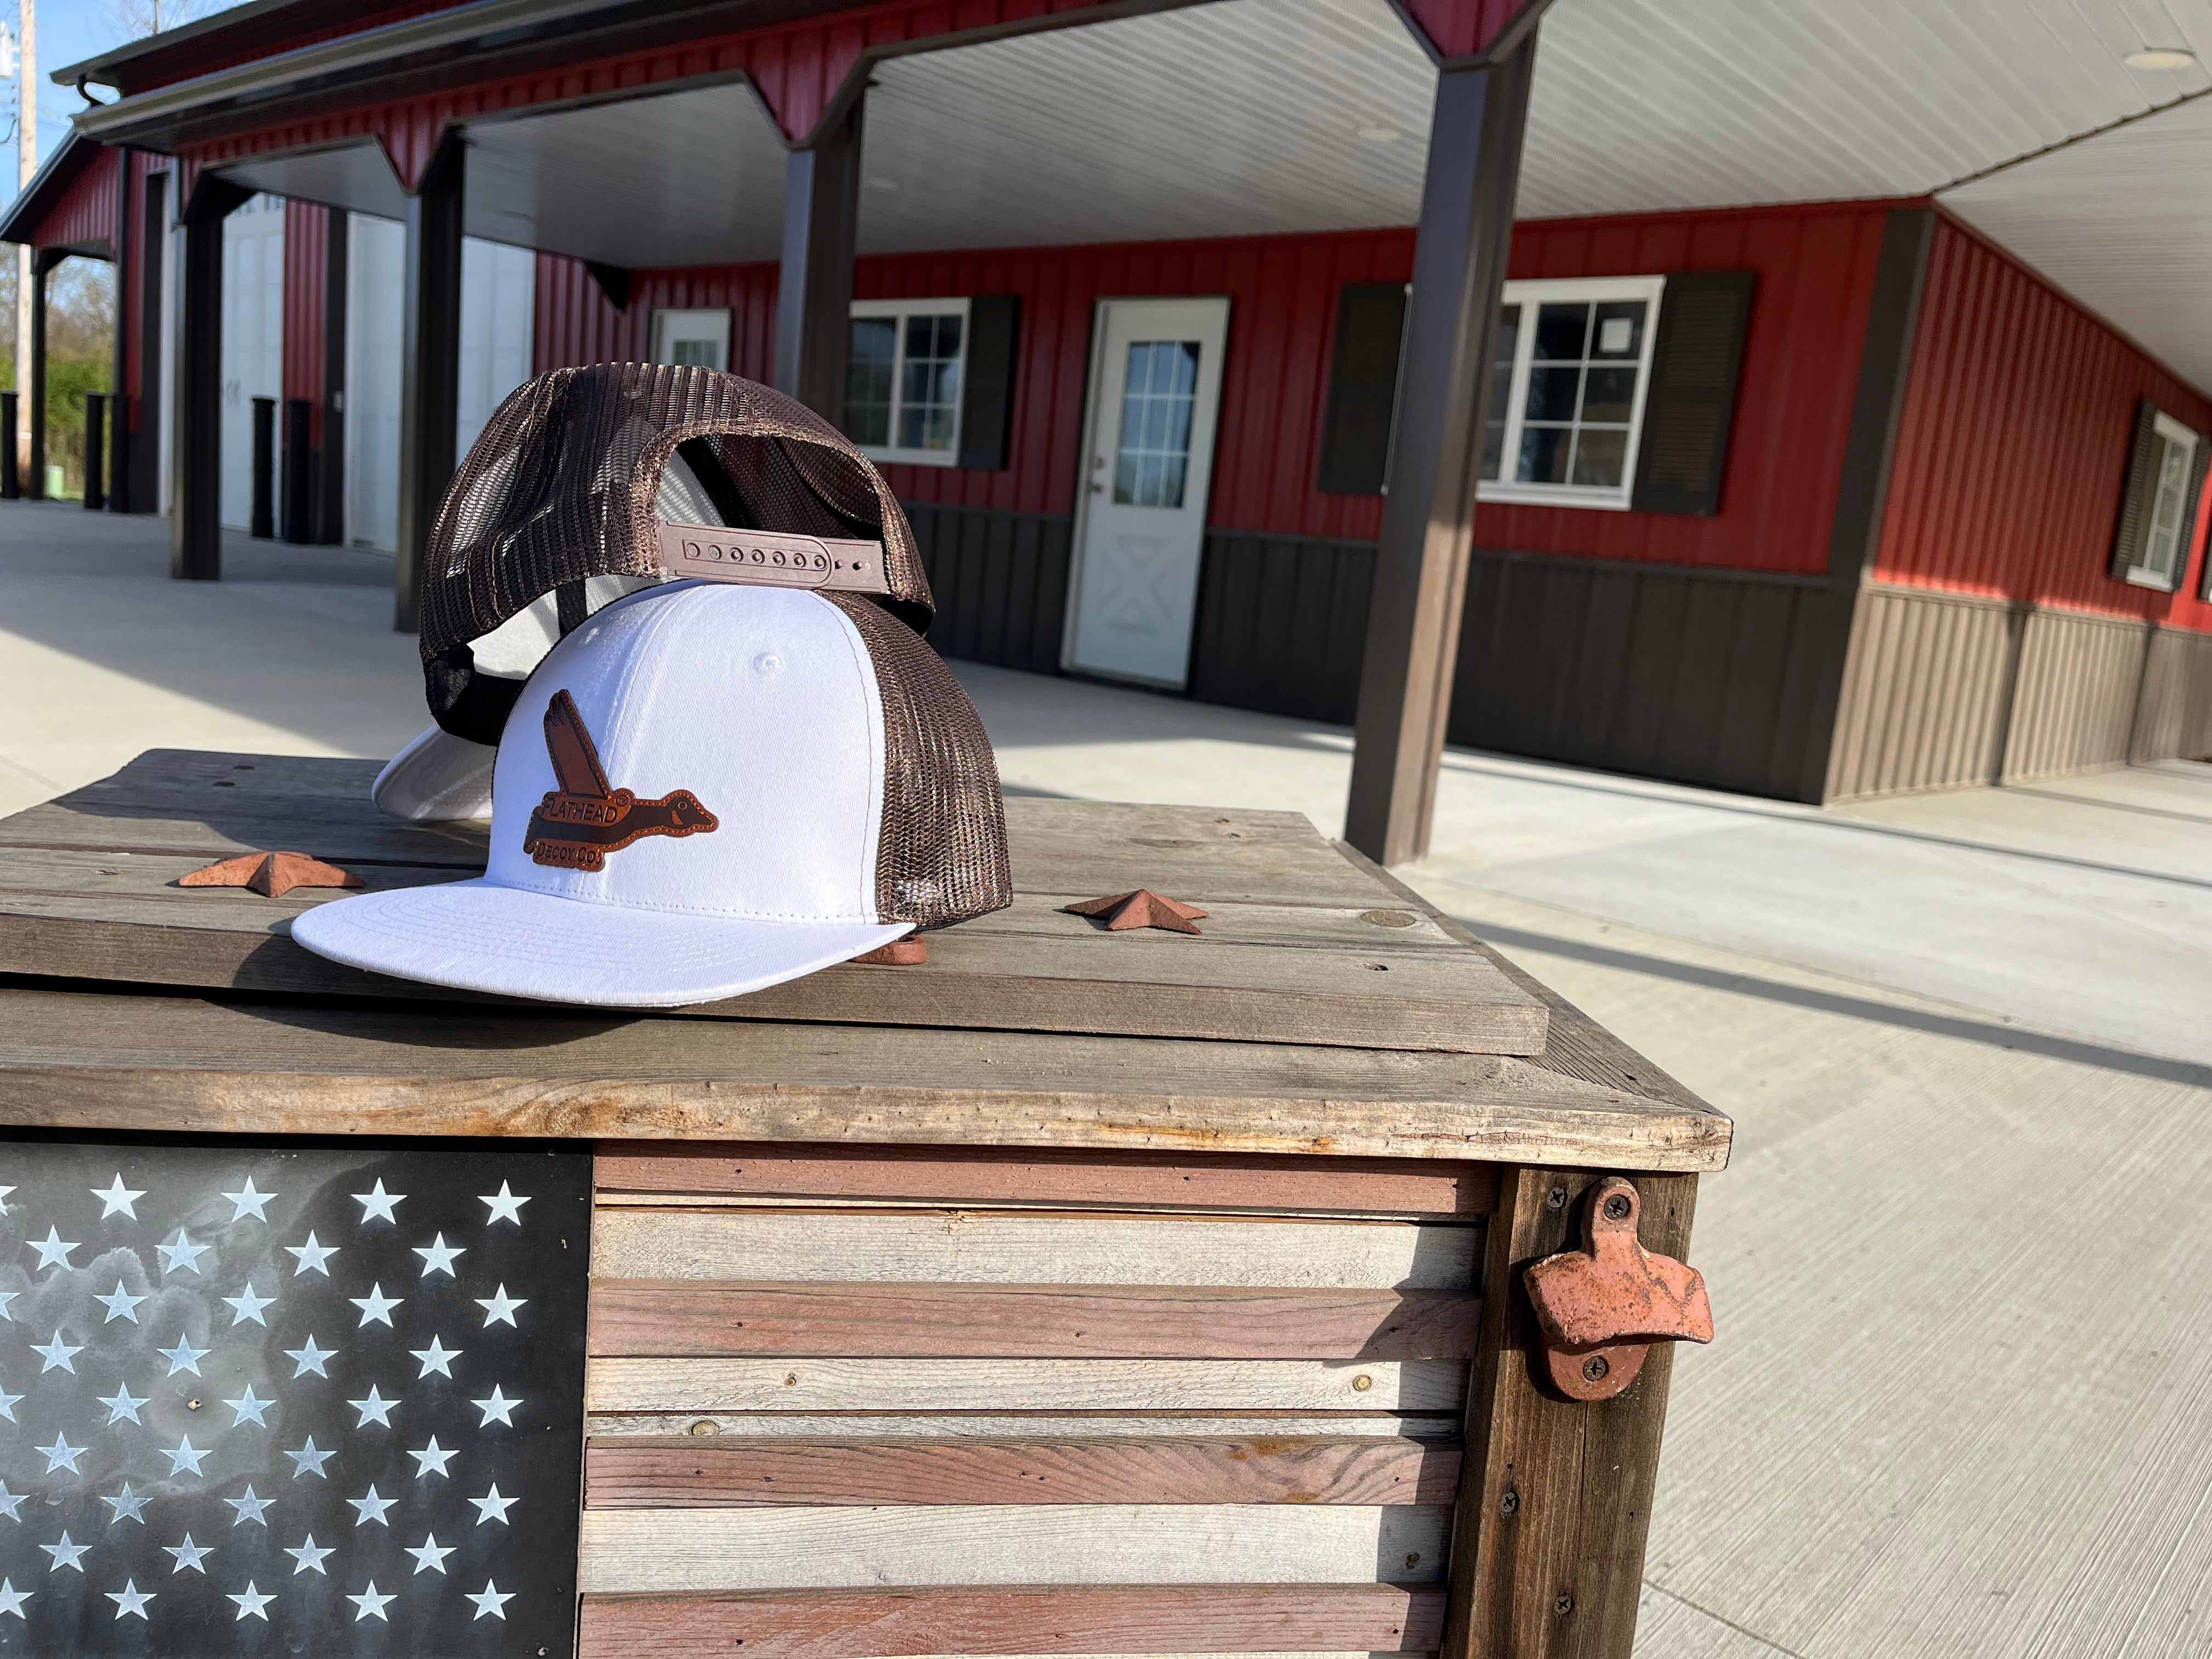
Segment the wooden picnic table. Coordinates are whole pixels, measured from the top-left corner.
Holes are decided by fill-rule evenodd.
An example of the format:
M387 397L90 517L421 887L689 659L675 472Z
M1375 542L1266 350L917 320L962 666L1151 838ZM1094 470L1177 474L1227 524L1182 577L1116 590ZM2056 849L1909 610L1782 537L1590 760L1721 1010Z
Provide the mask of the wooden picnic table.
M1577 1404L1544 1387L1522 1268L1578 1242L1583 1193L1609 1174L1634 1180L1646 1248L1686 1257L1698 1175L1725 1164L1729 1122L1390 877L1290 813L1012 799L1013 908L932 935L924 965L841 967L727 1003L649 1014L535 1005L439 990L338 967L290 943L289 919L337 893L179 888L185 871L246 850L303 850L382 887L458 879L483 868L483 824L403 825L369 806L368 763L154 750L102 782L0 821L0 1121L82 1136L536 1137L588 1143L595 1154L579 1653L828 1655L1283 1652L1629 1655L1670 1368L1665 1344L1618 1398ZM1060 906L1141 885L1206 908L1201 936L1107 932Z

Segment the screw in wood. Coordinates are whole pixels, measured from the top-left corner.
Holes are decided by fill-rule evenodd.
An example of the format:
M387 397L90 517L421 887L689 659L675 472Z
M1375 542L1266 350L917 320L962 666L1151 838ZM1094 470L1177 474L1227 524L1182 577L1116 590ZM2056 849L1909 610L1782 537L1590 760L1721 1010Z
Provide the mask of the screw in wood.
M1591 1355L1582 1365L1582 1374L1586 1380L1594 1382L1601 1381L1609 1373L1609 1363L1604 1355Z
M1366 1374L1359 1374L1353 1378L1351 1385L1354 1391L1364 1392L1370 1391L1373 1385L1371 1376Z
M696 1437L718 1435L720 1431L719 1425L711 1419L702 1419L693 1423L690 1428L690 1433Z
M1566 1190L1564 1187L1555 1187L1547 1192L1547 1207L1555 1210L1562 1208L1566 1205L1568 1197Z
M1573 1611L1574 1602L1571 1595L1563 1592L1556 1597L1553 1605L1554 1613L1564 1617Z
M1520 1502L1516 1489L1508 1488L1501 1496L1499 1508L1502 1516L1510 1517L1517 1512Z

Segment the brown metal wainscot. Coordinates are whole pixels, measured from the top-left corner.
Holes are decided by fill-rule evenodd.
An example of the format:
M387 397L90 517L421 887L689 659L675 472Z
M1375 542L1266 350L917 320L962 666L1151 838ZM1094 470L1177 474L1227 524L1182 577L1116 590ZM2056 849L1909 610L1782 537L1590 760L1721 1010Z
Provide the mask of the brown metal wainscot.
M380 886L455 879L482 868L483 827L398 825L369 808L364 763L153 750L104 782L0 822L0 1122L79 1133L577 1138L596 1152L580 1653L616 1656L1304 1652L1629 1656L1674 1348L1662 1341L1614 1398L1577 1402L1549 1382L1524 1269L1583 1242L1595 1198L1656 1254L1687 1257L1698 1176L1726 1163L1729 1122L1387 876L1290 814L1016 799L1008 806L1018 900L1012 909L932 936L925 965L842 967L734 1003L645 1017L460 997L340 969L290 944L288 919L335 893L179 888L187 870L254 849L303 850ZM1202 935L1107 932L1061 905L1142 886L1205 908Z

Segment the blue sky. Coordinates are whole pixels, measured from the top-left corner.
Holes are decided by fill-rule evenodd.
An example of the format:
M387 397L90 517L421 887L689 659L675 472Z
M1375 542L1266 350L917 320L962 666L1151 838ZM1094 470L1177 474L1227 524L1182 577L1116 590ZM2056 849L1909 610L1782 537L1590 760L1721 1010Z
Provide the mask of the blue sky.
M89 58L118 43L123 33L99 0L37 0L39 78L38 158L43 162L69 133L70 115L86 106L74 89L54 86L47 78L55 69ZM0 145L0 200L13 199L17 162L14 144ZM18 85L12 81L0 83L0 99L6 100L6 113L0 116L0 127L4 127L14 112ZM17 25L16 0L0 0L0 16L13 32Z

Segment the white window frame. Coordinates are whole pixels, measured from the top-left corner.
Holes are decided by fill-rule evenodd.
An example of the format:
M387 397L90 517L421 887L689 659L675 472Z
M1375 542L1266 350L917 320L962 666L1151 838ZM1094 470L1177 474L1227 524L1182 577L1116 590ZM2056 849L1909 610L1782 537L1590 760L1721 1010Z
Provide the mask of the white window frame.
M2156 532L2156 514L2165 469L2163 453L2154 473L2153 495L2143 509L2149 521L2146 526L2142 561L2128 568L2124 579L2130 584L2171 592L2177 587L2187 562L2194 526L2188 520L2189 495L2188 481L2193 477L2200 435L2181 422L2160 411L2154 415L2154 430L2166 446L2180 448L2183 456L2181 471L2183 481L2170 562L2165 568L2154 568L2150 559L2151 538Z
M721 362L707 366L726 372L729 368L733 321L729 307L689 308L654 308L651 320L651 348L653 362L668 363L672 337L712 337L719 343Z
M1508 396L1500 472L1516 465L1535 336L1535 309L1547 301L1644 301L1648 307L1626 437L1621 483L1617 487L1519 483L1506 478L1478 480L1477 497L1480 501L1626 511L1632 507L1653 354L1666 277L1644 276L1516 281L1503 284L1500 305L1521 307L1521 321ZM1477 444L1482 443L1486 429L1486 409L1477 422Z
M960 397L954 405L951 441L944 451L861 445L862 453L872 461L945 467L957 466L963 435L961 428L967 383L965 364L973 341L969 298L936 298L864 301L853 301L849 314L851 320L888 318L898 319L896 355L894 359L890 431L895 436L899 429L905 368L906 317L918 315L936 316L957 315L962 320L959 365Z

